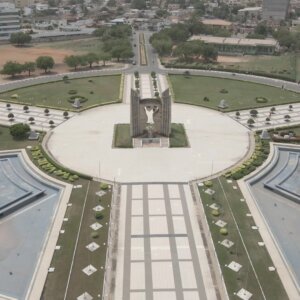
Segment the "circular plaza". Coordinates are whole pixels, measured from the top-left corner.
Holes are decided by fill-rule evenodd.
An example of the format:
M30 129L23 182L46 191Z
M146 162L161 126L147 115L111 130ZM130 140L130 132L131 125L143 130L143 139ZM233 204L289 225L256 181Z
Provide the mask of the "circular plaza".
M48 149L52 156L60 163L66 167L91 176L108 180L122 182L183 182L209 176L234 165L246 155L249 149L249 138L248 129L222 113L204 108L181 104L172 104L172 122L184 124L190 147L182 148L135 148L127 149L113 148L114 125L119 124L129 123L130 115L129 104L114 104L100 107L82 112L53 130L52 134L47 143Z

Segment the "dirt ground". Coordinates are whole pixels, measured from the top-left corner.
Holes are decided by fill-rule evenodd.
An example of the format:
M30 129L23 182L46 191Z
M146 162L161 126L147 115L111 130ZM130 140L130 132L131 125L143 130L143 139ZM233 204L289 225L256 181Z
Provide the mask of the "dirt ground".
M16 61L20 63L31 61L35 61L37 57L42 56L52 56L55 62L55 65L51 72L58 73L67 72L68 68L63 62L65 56L75 54L72 50L57 49L49 48L35 48L34 46L24 47L17 47L10 45L0 45L0 70L7 61ZM7 81L7 76L0 75L0 82ZM36 70L33 75L34 76L41 75L39 74L44 72L41 70ZM26 74L24 72L24 76L19 76L26 78Z
M221 63L234 63L245 62L249 61L249 57L241 56L218 56L218 62Z

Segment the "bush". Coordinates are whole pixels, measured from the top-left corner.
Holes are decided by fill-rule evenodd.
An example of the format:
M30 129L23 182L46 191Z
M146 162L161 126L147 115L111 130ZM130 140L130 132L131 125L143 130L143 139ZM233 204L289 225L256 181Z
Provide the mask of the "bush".
M27 134L30 130L30 128L28 124L18 123L19 124L15 124L11 126L10 125L9 131L10 129L10 134L15 138L21 139L26 137Z
M94 91L90 91L90 94L94 94Z
M206 181L205 180L204 185L207 187L212 187L213 185L212 181L208 181L210 180Z
M221 89L220 92L220 93L225 94L229 93L227 92L229 91L225 89Z
M267 103L268 101L268 99L264 97L256 97L255 99L256 103Z
M73 95L77 94L77 90L70 90L69 89L68 94Z
M75 99L79 99L81 103L85 103L84 102L88 101L88 99L86 97L78 95L73 95L67 100L71 103L74 103Z
M103 190L107 190L109 186L108 184L104 183L100 183L100 189Z
M101 212L97 211L96 211L94 215L95 215L95 218L99 220L103 219L103 214Z
M156 95L154 96L158 98L159 96L159 92L157 91L153 94Z
M228 230L225 228L221 228L220 230L220 234L225 235L229 234L228 233Z
M220 211L216 209L215 209L213 210L212 210L211 214L216 217L220 215Z
M99 237L99 233L97 232L92 232L91 235L92 238L94 239Z
M203 99L203 101L208 102L211 100L209 98L205 96Z
M137 79L139 77L139 73L140 72L136 71L135 70L134 75Z
M156 74L153 70L151 73L151 77L154 78L156 77Z

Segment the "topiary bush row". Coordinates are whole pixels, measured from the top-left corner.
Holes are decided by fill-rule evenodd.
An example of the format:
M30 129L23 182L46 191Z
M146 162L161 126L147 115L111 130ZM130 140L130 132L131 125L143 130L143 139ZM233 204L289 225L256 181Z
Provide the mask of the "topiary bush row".
M233 170L226 173L225 176L227 178L231 178L235 180L238 180L251 173L258 167L263 164L263 163L267 158L269 154L270 150L270 146L268 141L264 140L260 140L259 135L254 138L256 139L256 143L255 150L250 159L248 160L240 166Z

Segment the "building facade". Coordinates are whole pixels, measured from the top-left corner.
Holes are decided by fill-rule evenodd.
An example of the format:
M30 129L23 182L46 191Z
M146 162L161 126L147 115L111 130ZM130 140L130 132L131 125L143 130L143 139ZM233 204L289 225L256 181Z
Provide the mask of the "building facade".
M13 33L20 31L20 10L10 6L5 6L0 4L0 38L3 37L8 37Z
M263 19L266 20L280 21L286 19L289 7L290 1L291 0L263 0Z

